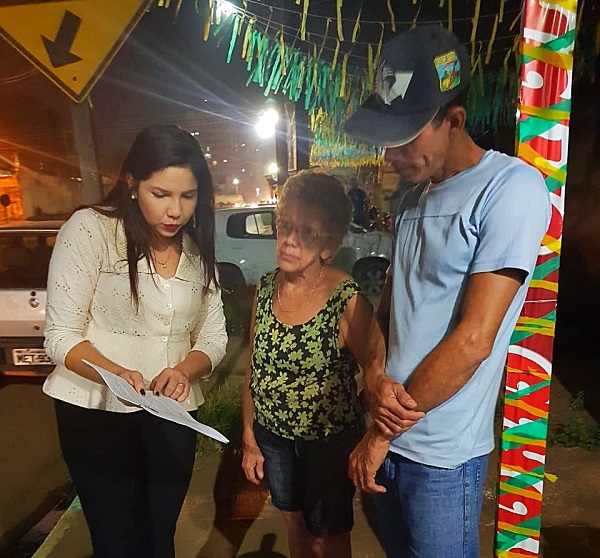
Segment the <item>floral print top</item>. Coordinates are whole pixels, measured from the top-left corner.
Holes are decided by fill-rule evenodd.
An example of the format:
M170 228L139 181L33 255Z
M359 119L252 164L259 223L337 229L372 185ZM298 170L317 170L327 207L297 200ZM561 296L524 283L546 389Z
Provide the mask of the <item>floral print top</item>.
M322 309L311 319L303 324L295 325L284 324L276 318L272 311L274 287L277 270L263 275L258 285L256 316L252 355L250 388L255 408L255 418L260 425L278 435L288 439L314 440L338 433L347 428L358 425L362 418L355 377L359 371L358 364L347 348L341 349L339 345L339 332L340 320L350 299L360 291L358 284L350 279L340 282Z

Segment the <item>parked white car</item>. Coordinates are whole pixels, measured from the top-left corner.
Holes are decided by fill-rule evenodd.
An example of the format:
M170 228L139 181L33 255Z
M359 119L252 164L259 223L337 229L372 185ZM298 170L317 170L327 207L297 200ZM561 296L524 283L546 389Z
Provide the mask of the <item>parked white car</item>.
M218 262L223 288L231 291L242 286L256 284L264 273L276 267L275 251L276 237L274 205L260 205L256 207L246 207L222 209L216 211L216 257ZM335 258L334 263L355 277L368 296L375 296L380 293L391 256L392 242L390 233L376 231L370 232L352 223Z
M25 221L0 226L0 374L29 375L48 374L54 365L43 349L43 333L45 314L47 274L50 257L57 233L63 221L36 222Z

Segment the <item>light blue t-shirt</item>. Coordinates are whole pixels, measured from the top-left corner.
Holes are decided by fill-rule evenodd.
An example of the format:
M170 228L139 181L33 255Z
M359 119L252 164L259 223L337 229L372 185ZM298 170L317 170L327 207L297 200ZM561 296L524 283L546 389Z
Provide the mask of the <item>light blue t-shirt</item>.
M392 442L391 450L417 462L445 468L453 468L470 459L491 452L494 447L493 418L510 338L523 304L541 242L550 220L551 204L543 178L537 170L516 158L488 150L478 164L438 184L420 184L407 192L401 201L395 227L395 244L393 260L389 273L393 276L388 355L386 374L403 384L419 364L455 326L459 319L464 295L471 274L513 268L525 271L528 277L518 291L500 327L491 355L483 362L463 388L450 399L430 411L414 426Z

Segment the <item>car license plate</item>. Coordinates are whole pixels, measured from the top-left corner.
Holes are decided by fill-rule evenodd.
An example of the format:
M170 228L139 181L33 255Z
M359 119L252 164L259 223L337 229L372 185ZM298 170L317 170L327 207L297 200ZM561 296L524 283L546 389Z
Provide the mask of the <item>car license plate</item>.
M16 365L47 365L53 363L42 348L18 348L12 350L13 358L13 363Z

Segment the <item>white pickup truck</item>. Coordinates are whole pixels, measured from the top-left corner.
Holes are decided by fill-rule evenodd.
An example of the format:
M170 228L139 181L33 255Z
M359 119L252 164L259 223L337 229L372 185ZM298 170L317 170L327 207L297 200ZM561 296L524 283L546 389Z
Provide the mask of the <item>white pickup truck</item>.
M223 209L217 211L216 226L216 253L223 288L230 291L242 286L255 284L264 273L276 267L275 250L276 237L274 205L259 205L255 207L246 207ZM391 256L392 242L390 233L375 231L370 232L352 223L334 260L336 265L355 277L368 296L376 296L380 293Z

